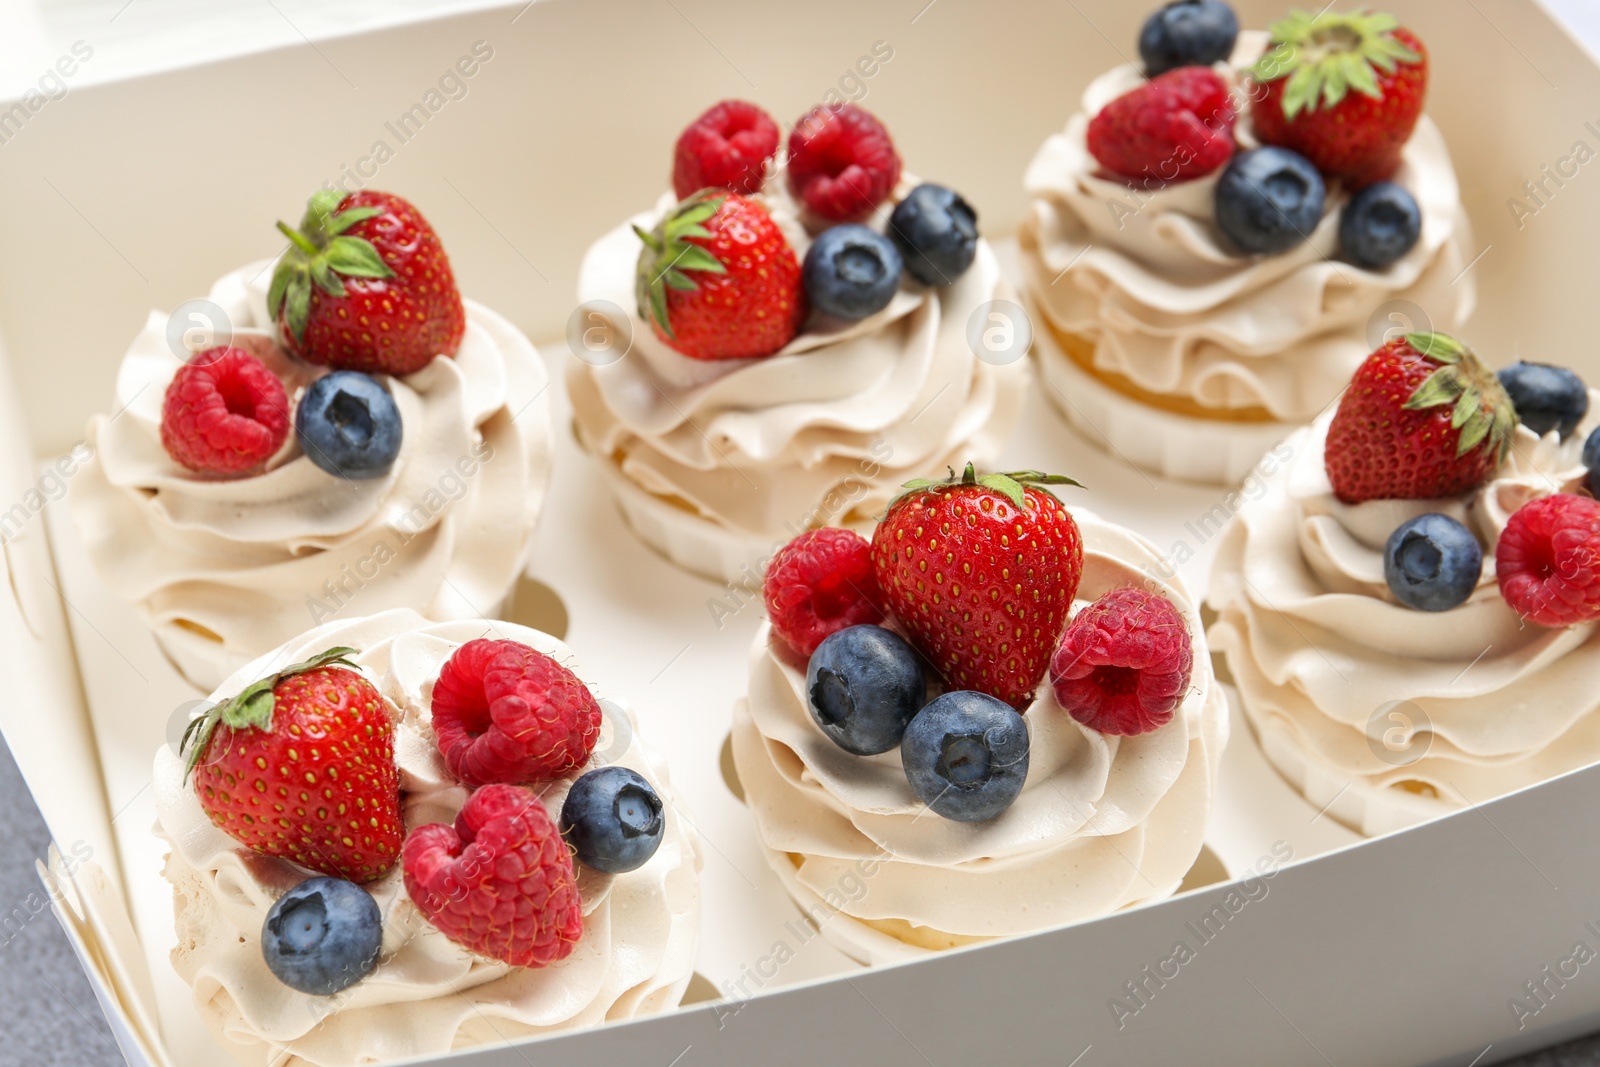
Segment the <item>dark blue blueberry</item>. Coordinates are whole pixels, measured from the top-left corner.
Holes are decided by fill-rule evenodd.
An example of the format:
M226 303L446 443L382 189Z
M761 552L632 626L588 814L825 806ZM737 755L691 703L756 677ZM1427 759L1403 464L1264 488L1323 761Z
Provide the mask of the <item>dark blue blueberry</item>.
M389 471L401 449L402 431L400 412L391 394L374 377L355 371L337 370L313 382L299 402L294 426L302 451L316 465L329 473L349 479L367 479L381 477Z
M375 968L383 936L382 921L377 903L364 889L346 880L319 876L300 883L280 897L269 910L261 934L263 960L271 972L287 986L307 995L330 996L360 981Z
M907 726L901 747L902 761L909 783L918 797L937 814L954 821L971 822L990 820L1008 808L1020 794L1027 775L1030 744L1026 721L1011 706L985 693L956 691L943 694L926 705Z
M1403 187L1393 182L1383 181L1366 186L1349 199L1342 212L1339 227L1339 240L1345 255L1353 264L1370 269L1382 269L1400 259L1414 247L1420 236L1422 220L1420 210L1413 196Z
M1569 437L1588 412L1589 402L1588 388L1580 377L1567 368L1535 363L1519 362L1497 372L1499 381L1511 397L1519 422L1541 436L1557 429L1563 440Z
M1418 610L1433 612L1450 610L1465 602L1476 587L1481 576L1483 562L1482 549L1472 532L1458 521L1443 514L1429 513L1411 520L1399 527L1387 541L1384 557L1385 578L1390 589L1401 603Z
M844 224L829 228L819 235L808 250L802 268L803 285L811 305L822 313L847 321L860 320L886 307L898 291L904 267L901 253L889 239L863 225Z
M1224 170L1215 189L1215 214L1218 225L1239 249L1249 254L1271 254L1284 252L1307 240L1321 219L1325 198L1325 185L1317 169L1300 154L1280 147L1264 147L1236 154Z
M807 674L808 707L815 722L827 736L845 750L862 756L886 752L899 744L907 725L927 700L925 676L917 656L908 643L892 631L873 625L855 625L826 637L810 657Z
M1588 478L1588 485L1591 493L1600 499L1600 426L1590 433L1586 440L1582 452L1582 460L1589 473Z
M1153 78L1171 69L1194 65L1208 66L1231 57L1239 30L1238 18L1232 8L1221 0L1177 0L1159 9L1146 20L1140 33L1138 46L1148 77Z
M635 771L617 764L590 771L575 781L562 807L561 832L583 864L604 873L621 874L641 867L658 851L664 832L663 803L650 783Z
M963 275L974 261L978 240L976 212L958 193L935 184L921 184L896 206L890 218L889 233L903 255L906 271L926 285L949 285Z

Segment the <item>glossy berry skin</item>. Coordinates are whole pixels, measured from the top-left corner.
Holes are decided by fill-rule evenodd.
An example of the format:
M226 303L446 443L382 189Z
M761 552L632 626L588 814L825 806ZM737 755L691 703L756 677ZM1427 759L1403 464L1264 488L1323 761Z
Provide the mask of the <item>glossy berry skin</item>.
M950 691L929 702L908 724L901 746L902 763L913 792L938 815L960 823L988 821L1004 812L1022 792L1029 766L1030 742L1026 720L1009 705L986 694L967 691Z
M1280 254L1305 242L1321 220L1326 192L1322 177L1304 156L1282 148L1264 147L1238 154L1230 162L1217 183L1214 196L1216 223L1233 245L1246 254Z
M776 153L781 137L778 126L768 113L751 103L730 99L714 105L684 129L675 146L673 176L675 195L681 200L703 188L712 188L748 195L759 192L764 182L766 164Z
M1162 74L1110 102L1091 119L1086 136L1088 150L1105 170L1145 189L1196 179L1215 171L1233 157L1235 115L1227 84L1207 67L1185 67Z
M887 307L899 289L903 270L902 256L895 244L877 232L859 224L848 223L831 227L819 234L808 250L802 266L802 276L808 301L815 310L843 321L859 321Z
M1589 411L1589 395L1587 386L1577 374L1567 368L1537 363L1519 362L1498 371L1498 379L1510 396L1521 424L1540 436L1556 430L1563 441L1571 435Z
M823 220L834 222L860 221L891 195L901 176L901 162L886 128L870 113L852 102L818 106L797 121L789 136L787 170L792 191L805 207Z
M1357 266L1380 271L1403 257L1416 245L1421 233L1422 217L1415 199L1404 187L1392 182L1382 181L1367 186L1356 193L1345 205L1340 215L1339 238L1344 256Z
M1498 586L1507 605L1520 616L1543 627L1562 627L1600 619L1600 500L1563 493L1530 501L1512 514L1498 541L1495 555Z
M1138 46L1147 77L1154 78L1175 68L1187 66L1207 66L1228 59L1232 54L1239 30L1238 18L1230 5L1220 0L1177 0L1165 5L1148 17L1140 32Z
M335 371L313 382L303 395L297 409L295 431L302 451L313 464L332 475L356 481L386 476L400 453L403 431L399 409L389 391L373 377L356 371Z
M861 625L842 630L825 639L809 659L806 678L808 708L819 729L843 749L858 755L870 755L888 751L899 744L907 724L926 702L927 684L917 653L898 635L879 626Z
M570 956L583 932L582 904L569 849L539 798L523 787L498 784L481 787L469 797L453 825L431 824L414 829L405 840L402 859L406 892L425 917L449 939L483 956L520 967L540 968Z
M872 566L870 542L856 532L835 527L825 527L800 534L779 550L768 565L763 581L763 600L775 637L801 658L808 658L827 636L851 626L880 623L886 616L885 599Z
M1587 482L1591 493L1600 498L1600 427L1597 427L1586 439L1582 452L1582 461L1588 472Z
M902 253L906 271L923 284L937 286L952 284L968 270L975 259L979 237L976 212L958 193L939 185L925 183L916 187L896 205L889 219L888 233Z
M563 837L572 848L578 861L597 871L612 874L628 873L644 865L657 852L665 832L664 806L654 787L639 773L617 764L589 771L574 783L563 805L560 820Z
M224 476L246 474L263 466L285 442L290 426L288 397L281 381L259 359L240 348L220 347L198 353L176 372L165 393L160 430L163 447L176 463L198 473Z
M1410 520L1395 530L1386 543L1384 555L1385 578L1390 590L1401 604L1418 610L1432 612L1447 611L1464 603L1476 588L1482 573L1482 549L1473 533L1457 520L1443 514L1431 513Z
M1167 598L1145 590L1125 587L1113 590L1079 612L1064 634L1051 662L1051 682L1058 704L1080 723L1104 734L1128 736L1150 732L1169 723L1186 695L1193 666L1192 640L1183 616Z
M376 901L363 889L353 883L337 878L318 877L299 883L277 899L269 910L260 935L264 964L283 983L296 991L313 996L330 996L361 981L376 967L383 936L382 917Z

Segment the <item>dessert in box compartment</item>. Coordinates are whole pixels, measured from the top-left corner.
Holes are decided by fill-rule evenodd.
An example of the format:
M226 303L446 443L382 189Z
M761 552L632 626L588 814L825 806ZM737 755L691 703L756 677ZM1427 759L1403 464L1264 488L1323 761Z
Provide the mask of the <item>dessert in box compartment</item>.
M1029 472L980 476L971 468L947 481L914 480L870 536L831 527L801 534L773 559L763 589L768 616L752 648L749 693L736 707L732 737L734 762L765 855L802 911L842 950L864 962L887 962L1088 918L1173 893L1200 854L1227 732L1226 703L1214 680L1196 604L1149 542L1084 510L1070 510L1043 486L1070 481Z
M316 628L232 676L190 727L180 752L163 748L154 765L159 832L172 846L164 871L174 887L178 944L171 958L211 1032L243 1062L278 1067L342 1067L418 1057L677 1007L691 976L698 943L699 842L679 813L662 760L640 737L627 707L594 695L570 649L552 637L514 624L476 620L434 622L406 609Z
M908 473L995 455L1015 424L1029 372L1021 350L970 342L973 324L989 326L989 302L1010 295L991 247L979 236L976 211L955 192L906 175L886 129L854 103L817 107L796 123L780 164L778 125L754 104L725 100L692 123L678 140L673 193L591 245L581 267L579 291L588 336L610 339L570 363L567 378L578 440L594 457L638 536L679 565L707 576L755 584L772 553L799 530L874 516Z
M1494 375L1458 340L1436 333L1400 336L1367 357L1336 409L1288 438L1282 471L1241 508L1221 541L1208 599L1219 616L1209 636L1227 662L1253 732L1272 763L1314 805L1359 831L1374 835L1478 802L1600 760L1600 505L1593 496L1600 483L1600 396L1567 369L1520 362Z
M1064 131L1047 138L1025 173L1032 208L1020 231L1026 295L1036 323L1036 352L1051 400L1091 439L1163 474L1198 481L1237 482L1269 447L1330 404L1386 328L1455 330L1473 307L1470 234L1451 160L1439 130L1423 111L1430 55L1418 35L1383 13L1294 12L1266 33L1240 32L1234 12L1220 0L1179 0L1151 15L1138 42L1144 66L1122 65L1092 81Z

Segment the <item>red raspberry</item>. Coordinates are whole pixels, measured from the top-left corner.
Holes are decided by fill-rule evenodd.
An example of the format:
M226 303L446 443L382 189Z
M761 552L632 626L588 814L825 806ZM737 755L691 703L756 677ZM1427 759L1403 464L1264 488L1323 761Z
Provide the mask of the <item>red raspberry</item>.
M1150 732L1168 723L1186 694L1193 664L1191 637L1183 617L1167 598L1134 587L1113 590L1080 612L1067 629L1052 659L1050 674L1057 701L1077 721L1104 734L1129 736Z
M448 938L479 954L517 966L535 968L558 962L569 955L583 933L582 906L570 852L556 825L538 798L527 789L509 785L487 785L471 795L453 825L429 824L411 831L401 851L405 888L416 907Z
M431 693L432 719L440 753L453 774L467 786L546 781L564 776L588 760L601 729L601 711L585 683L550 657L516 641L479 639L463 644L444 665Z
M198 353L176 373L165 394L161 426L162 443L172 459L189 470L206 474L241 474L258 468L281 448L291 427L288 400L283 384L260 360L240 348L220 347Z
M1224 165L1234 153L1233 129L1235 114L1226 83L1208 67L1185 67L1167 72L1110 102L1091 120L1087 133L1088 150L1105 169L1121 177L1154 187L1201 177Z
M789 137L787 167L791 188L807 208L822 218L833 222L855 221L867 215L890 195L900 179L901 162L886 128L867 111L851 103L818 106L797 121Z
M775 155L780 141L780 130L770 115L755 105L741 100L725 100L709 109L686 128L680 136L675 147L673 181L676 195L681 201L702 188L712 187L747 195L759 192L764 183L766 163Z
M1563 493L1531 501L1513 513L1500 536L1495 555L1497 578L1502 596L1513 611L1541 626L1562 627L1600 618L1600 500Z
M879 623L886 617L885 600L871 562L871 544L856 532L831 526L802 533L779 550L767 567L762 594L774 633L803 658L808 658L826 637L854 625Z

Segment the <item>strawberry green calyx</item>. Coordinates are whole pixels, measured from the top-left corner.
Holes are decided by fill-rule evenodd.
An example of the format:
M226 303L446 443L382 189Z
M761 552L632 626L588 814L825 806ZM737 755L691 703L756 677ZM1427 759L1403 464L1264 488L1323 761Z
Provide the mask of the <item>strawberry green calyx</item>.
M901 500L918 492L952 486L979 486L1002 494L1019 509L1026 508L1025 486L1032 485L1039 486L1062 485L1083 488L1082 483L1070 477L1031 470L1000 473L978 474L973 463L969 462L961 475L957 476L952 468L948 468L949 476L944 479L913 479L903 484L900 492L889 503L886 512L893 509Z
M713 189L703 189L677 204L653 231L648 233L636 225L632 227L644 245L638 262L636 288L638 314L643 319L653 319L667 337L676 339L667 315L666 288L693 292L699 284L683 272L692 270L726 274L725 265L702 246L691 243L690 238L710 239L714 236L703 224L714 216L728 195Z
M268 294L268 312L275 321L286 306L285 322L297 342L304 339L313 284L333 297L345 296L346 290L340 276L368 278L389 278L396 275L367 239L344 234L351 226L384 213L382 207L364 206L338 213L337 208L346 195L340 191L320 190L309 199L307 210L298 230L280 221L275 225L291 244L274 271Z
M219 723L235 729L253 728L271 733L275 701L274 690L277 685L292 677L330 666L340 666L355 670L360 669L349 657L358 654L358 649L341 646L335 647L302 662L294 664L250 685L233 697L210 708L188 723L179 746L180 755L186 751L185 782L198 764L207 748L212 734Z
M1405 334L1405 341L1421 355L1442 365L1427 378L1406 401L1404 407L1409 410L1423 410L1449 404L1454 406L1451 425L1460 431L1457 455L1461 456L1481 445L1498 449L1498 461L1503 461L1510 450L1512 436L1518 421L1514 404L1494 373L1487 369L1469 348L1453 337L1437 331Z
M1383 95L1376 72L1391 73L1399 63L1417 63L1422 57L1393 34L1400 24L1393 15L1369 12L1340 13L1325 11L1315 14L1297 10L1271 27L1271 47L1251 69L1252 76L1261 83L1289 78L1282 95L1284 116L1292 121L1300 112L1335 107L1353 90L1379 100Z

